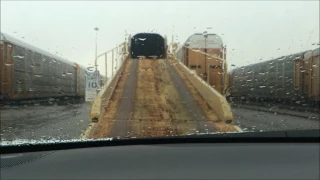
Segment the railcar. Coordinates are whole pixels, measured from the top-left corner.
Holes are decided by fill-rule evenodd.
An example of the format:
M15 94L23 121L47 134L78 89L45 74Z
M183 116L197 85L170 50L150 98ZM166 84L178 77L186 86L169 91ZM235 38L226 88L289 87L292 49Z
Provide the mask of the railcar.
M19 40L5 33L1 33L1 44L0 67L1 71L0 80L0 96L1 100L13 100L28 99L48 97L75 96L84 96L85 86L85 77L86 69L82 66L76 63L68 61L56 55L47 52L41 49Z
M225 95L225 91L227 86L228 80L227 75L226 48L223 44L221 37L216 34L196 33L189 37L183 45L178 49L177 54L177 59L191 69L196 71L197 75L201 77L211 86L221 94Z
M242 99L243 98L271 100L278 100L276 101L287 100L301 102L305 101L310 102L319 102L320 79L319 70L319 48L302 52L281 57L274 59L237 68L231 71L229 77L230 97Z

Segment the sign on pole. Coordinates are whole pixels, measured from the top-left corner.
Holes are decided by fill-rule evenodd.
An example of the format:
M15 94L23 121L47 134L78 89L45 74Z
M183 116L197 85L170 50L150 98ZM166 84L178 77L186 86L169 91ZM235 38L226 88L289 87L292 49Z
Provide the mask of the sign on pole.
M100 86L99 81L99 75L98 71L93 71L95 72L88 72L87 76L86 77L86 82L85 99L87 101L94 101L95 98L97 94L97 90L99 87Z

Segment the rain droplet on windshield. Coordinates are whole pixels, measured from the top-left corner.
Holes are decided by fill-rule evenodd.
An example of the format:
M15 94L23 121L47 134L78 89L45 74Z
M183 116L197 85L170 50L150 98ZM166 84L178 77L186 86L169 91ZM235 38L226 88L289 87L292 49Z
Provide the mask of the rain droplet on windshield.
M143 41L144 41L148 38L138 38L138 40Z
M42 77L44 75L40 74L36 74L33 76L38 77Z
M88 67L87 70L87 71L92 72L94 71L94 67L90 66L92 67Z
M21 56L17 55L12 57L22 59L25 57L23 56Z

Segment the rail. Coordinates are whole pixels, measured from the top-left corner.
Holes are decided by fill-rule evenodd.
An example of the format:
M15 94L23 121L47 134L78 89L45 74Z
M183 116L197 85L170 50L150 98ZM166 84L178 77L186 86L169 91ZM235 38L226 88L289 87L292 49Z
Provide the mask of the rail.
M109 102L117 84L120 77L120 74L122 71L124 63L127 58L128 53L127 52L127 43L124 42L116 47L111 49L97 56L97 58L95 62L98 67L98 62L99 58L103 59L104 60L105 70L105 76L108 77L108 63L112 63L111 64L111 73L110 78L106 78L106 81L95 98L95 99L92 103L91 107L90 116L91 121L95 122L100 120L105 111L105 107ZM111 62L110 62L108 56L110 52L111 54Z
M128 53L127 42L124 42L113 48L98 55L96 59L95 60L95 66L97 67L99 66L98 61L103 61L104 59L104 65L103 63L105 73L102 73L106 76L104 77L108 77L108 61L112 60L111 61L111 78L113 78L115 74L114 72L118 72L117 71L122 64L124 59L123 58L119 58L119 54L125 55ZM100 66L102 66L101 64Z

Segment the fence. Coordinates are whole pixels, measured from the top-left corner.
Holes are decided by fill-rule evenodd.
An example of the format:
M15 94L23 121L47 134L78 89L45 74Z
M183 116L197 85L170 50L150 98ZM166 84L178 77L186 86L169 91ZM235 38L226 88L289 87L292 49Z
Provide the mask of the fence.
M128 43L124 42L114 48L107 51L98 55L96 60L95 63L96 68L100 70L98 71L102 74L101 75L105 77L104 80L106 81L109 79L113 79L113 78L119 69L122 65L128 52L127 48L127 44Z
M95 62L96 67L98 68L100 72L104 72L100 74L103 74L106 78L104 83L92 104L90 113L90 117L92 121L97 121L101 118L105 111L105 108L109 102L110 98L111 98L114 91L117 83L120 78L120 74L123 68L123 64L125 61L128 53L127 52L127 43L125 42L116 47L99 55Z

